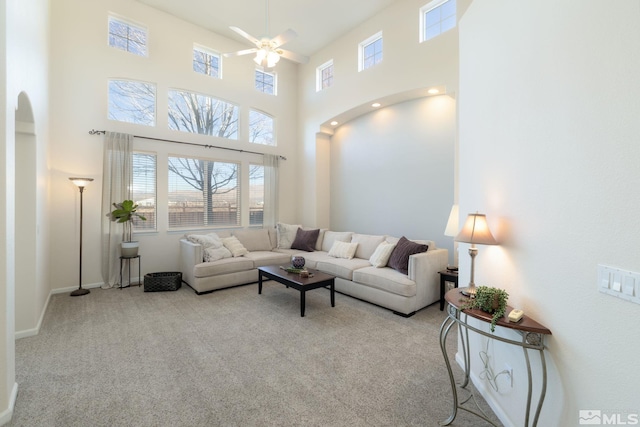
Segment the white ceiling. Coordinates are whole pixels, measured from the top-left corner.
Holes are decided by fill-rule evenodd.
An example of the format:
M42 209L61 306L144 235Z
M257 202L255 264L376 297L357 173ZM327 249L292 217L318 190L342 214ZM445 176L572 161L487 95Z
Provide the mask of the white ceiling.
M365 21L397 0L269 0L269 30L270 34L266 34L266 0L136 0L140 2L217 33L244 43L250 43L228 28L235 25L257 38L265 36L273 37L290 28L298 32L298 37L285 45L286 49L309 56L359 24Z

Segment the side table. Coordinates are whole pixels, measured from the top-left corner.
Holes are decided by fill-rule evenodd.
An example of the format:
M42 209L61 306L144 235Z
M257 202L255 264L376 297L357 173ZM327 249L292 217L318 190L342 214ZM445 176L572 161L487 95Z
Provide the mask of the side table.
M445 302L446 282L454 283L454 288L458 288L458 271L443 270L438 272L440 276L440 311L443 311Z
M124 256L120 256L120 284L119 289L122 289L123 287L127 287L131 286L131 260L136 259L138 260L138 282L137 286L141 286L141 256L139 255L130 257ZM123 261L127 261L128 267L128 277L129 281L127 286L123 286L122 277Z

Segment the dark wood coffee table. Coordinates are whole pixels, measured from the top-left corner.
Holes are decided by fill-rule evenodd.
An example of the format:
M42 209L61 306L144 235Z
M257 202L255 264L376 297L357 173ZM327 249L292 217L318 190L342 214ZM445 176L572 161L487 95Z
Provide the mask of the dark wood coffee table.
M281 268L278 264L269 266L258 267L259 275L259 295L262 291L263 276L300 291L300 301L301 317L304 317L305 309L305 292L311 290L323 287L329 286L330 290L331 307L335 307L335 290L334 281L335 277L325 273L315 270L308 269L309 273L314 277L302 278L299 274L293 273L289 273Z

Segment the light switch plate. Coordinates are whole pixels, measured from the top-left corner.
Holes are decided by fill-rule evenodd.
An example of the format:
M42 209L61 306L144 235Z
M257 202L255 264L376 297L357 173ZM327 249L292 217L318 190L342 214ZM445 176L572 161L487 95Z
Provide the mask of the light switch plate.
M600 292L633 302L640 304L640 273L625 270L615 267L598 264L598 278L597 285Z

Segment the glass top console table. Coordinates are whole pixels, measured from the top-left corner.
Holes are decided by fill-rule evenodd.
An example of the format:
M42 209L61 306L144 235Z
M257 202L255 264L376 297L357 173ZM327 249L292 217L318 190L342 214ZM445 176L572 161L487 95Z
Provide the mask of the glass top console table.
M457 324L459 329L459 333L464 361L464 380L458 387L465 388L469 385L470 367L469 330L490 338L521 347L524 353L528 378L528 390L524 426L536 426L545 397L547 382L547 372L544 351L544 340L547 335L551 335L551 330L525 315L519 322L511 322L505 317L499 320L496 325L516 332L521 336L521 340L505 338L477 328L468 324L468 318L471 317L487 323L491 322L492 315L477 309L461 309L469 299L461 293L460 289L456 288L445 293L445 299L447 303L447 315L440 329L440 345L448 372L452 390L453 400L452 412L448 419L439 424L448 425L452 423L456 417L459 408L475 415L494 425L485 415L463 406L472 396L459 403L457 387L453 374L446 348L447 337L452 327ZM538 352L540 358L542 370L541 375L541 390L538 398L534 416L531 425L529 422L532 409L532 374L529 351ZM506 315L511 311L512 307L507 306Z

